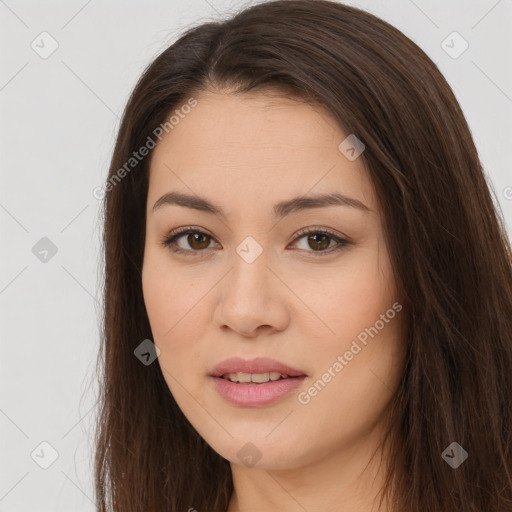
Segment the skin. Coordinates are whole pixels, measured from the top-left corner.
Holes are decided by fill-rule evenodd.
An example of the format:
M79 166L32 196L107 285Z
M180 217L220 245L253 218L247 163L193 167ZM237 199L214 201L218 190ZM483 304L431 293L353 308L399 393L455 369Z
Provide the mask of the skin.
M230 461L235 489L227 512L286 511L388 511L377 507L386 454L380 449L387 407L402 375L404 354L400 312L375 335L306 405L299 402L297 393L307 391L349 348L358 335L371 326L398 301L392 269L384 237L377 198L361 157L351 162L337 148L347 136L325 110L269 92L235 95L227 91L209 91L194 96L199 104L157 144L151 160L146 223L145 255L142 276L144 298L163 375L178 405L198 432L216 452ZM208 376L215 365L230 356L251 357L266 356L303 371L307 376L299 388L273 405L251 408L232 405L220 397ZM276 223L271 211L275 203L295 196L338 192L363 202L370 212L346 206L330 206L293 212ZM152 212L155 201L170 190L202 196L226 210L226 218L177 205L166 205ZM190 252L204 251L195 257L174 253L161 242L173 229L191 225L210 236L200 245L185 234L175 244ZM321 247L308 242L308 235L295 236L300 228L328 228L352 243L321 257L337 244L329 237ZM250 265L235 250L248 235L258 241L264 252ZM236 454L249 441L262 457L250 468Z

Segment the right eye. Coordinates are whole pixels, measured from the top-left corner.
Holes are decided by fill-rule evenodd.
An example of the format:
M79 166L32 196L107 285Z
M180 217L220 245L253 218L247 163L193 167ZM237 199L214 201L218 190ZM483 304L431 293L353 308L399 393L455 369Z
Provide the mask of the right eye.
M203 252L207 252L210 242L214 240L209 234L195 228L189 227L179 228L170 233L162 240L162 244L173 252L192 256L196 256ZM177 244L178 241L183 238L188 247L184 247Z

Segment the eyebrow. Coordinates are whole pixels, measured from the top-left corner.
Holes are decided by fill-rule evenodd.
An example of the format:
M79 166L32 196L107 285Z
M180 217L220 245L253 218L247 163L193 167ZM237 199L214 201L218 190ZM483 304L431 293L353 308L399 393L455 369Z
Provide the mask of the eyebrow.
M356 208L366 212L371 212L370 208L357 199L349 197L339 193L332 193L310 196L301 196L279 202L273 208L273 215L277 218L282 218L293 212L309 209L331 206L346 206ZM170 192L165 194L157 200L153 206L153 212L166 205L177 205L217 215L226 218L226 215L220 206L215 205L208 200L198 196L175 192Z

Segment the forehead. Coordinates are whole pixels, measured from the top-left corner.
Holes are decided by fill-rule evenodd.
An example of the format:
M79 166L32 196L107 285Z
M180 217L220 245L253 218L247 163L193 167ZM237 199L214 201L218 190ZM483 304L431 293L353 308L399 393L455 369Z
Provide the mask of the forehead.
M373 192L369 177L361 158L350 162L337 147L348 136L323 106L309 104L299 98L287 98L275 93L263 93L237 94L205 92L194 96L196 106L181 115L179 120L157 145L152 156L150 174L150 195L154 196L171 188L209 196L223 194L222 200L228 201L230 196L263 198L273 196L280 199L313 191L323 193L336 191L356 197L373 209Z
M197 105L166 133L154 152L158 154L185 144L189 148L197 147L204 149L228 148L244 150L254 154L277 153L278 148L286 155L286 149L305 153L317 148L325 149L337 145L336 141L343 135L340 129L324 107L311 105L297 98L288 98L281 95L264 93L236 94L204 92L195 97ZM237 157L242 158L242 151L237 151Z

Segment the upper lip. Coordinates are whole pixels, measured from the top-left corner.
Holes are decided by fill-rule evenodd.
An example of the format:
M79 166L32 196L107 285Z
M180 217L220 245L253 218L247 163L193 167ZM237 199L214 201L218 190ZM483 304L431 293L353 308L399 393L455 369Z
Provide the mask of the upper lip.
M220 377L225 374L242 372L251 374L260 373L275 372L292 377L297 376L305 376L304 372L295 369L276 360L264 357L258 357L253 359L247 360L237 357L233 357L225 360L216 365L211 375L215 377Z

